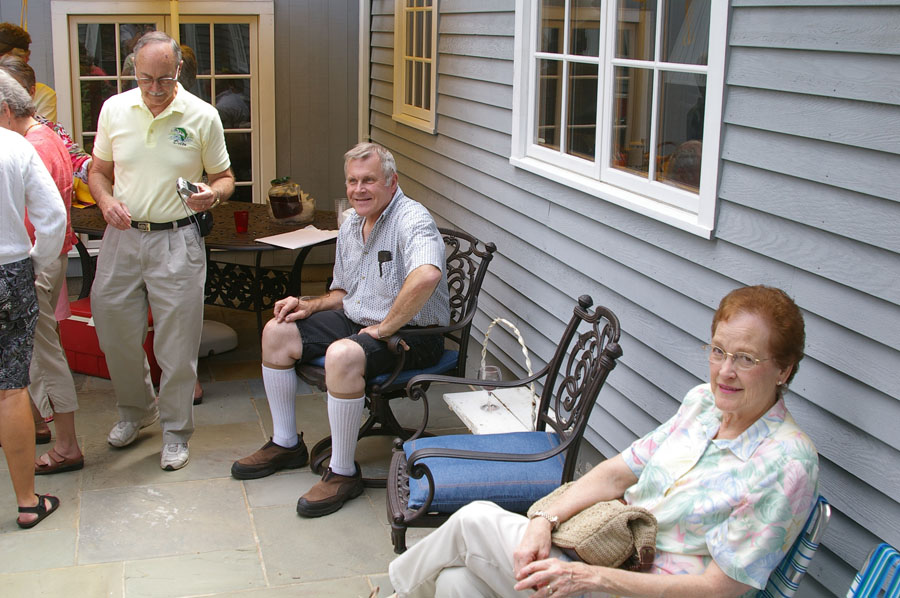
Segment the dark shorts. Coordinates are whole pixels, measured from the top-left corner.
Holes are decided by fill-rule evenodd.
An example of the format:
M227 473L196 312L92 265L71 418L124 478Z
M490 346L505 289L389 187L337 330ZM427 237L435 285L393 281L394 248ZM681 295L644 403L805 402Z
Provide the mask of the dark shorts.
M21 261L0 265L0 390L13 390L27 387L30 383L29 370L32 356L34 335L39 310L36 296L34 272L31 257Z
M365 326L358 324L347 318L342 310L329 310L315 313L308 318L296 321L301 337L303 348L301 362L309 362L325 355L328 346L337 340L346 338L360 344L366 356L366 379L392 370L397 357L389 351L386 342L375 339L367 334L358 334ZM405 369L419 369L431 366L437 363L444 351L444 340L441 334L410 337L407 342L410 348L406 355ZM413 329L417 327L404 327L400 332Z

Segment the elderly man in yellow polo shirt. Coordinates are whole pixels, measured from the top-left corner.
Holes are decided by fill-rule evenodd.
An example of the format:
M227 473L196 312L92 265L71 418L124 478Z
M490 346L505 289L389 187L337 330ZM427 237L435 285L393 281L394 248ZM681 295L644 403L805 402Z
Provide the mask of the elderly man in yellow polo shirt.
M215 108L189 93L177 81L182 63L178 44L162 31L145 34L135 47L135 71L139 87L107 99L100 113L89 180L90 189L108 225L103 238L90 300L99 341L105 354L118 404L119 420L109 433L108 442L114 447L126 447L138 437L140 430L159 419L163 430L162 469L170 471L184 467L189 459L188 441L193 432L192 401L201 331L206 266L204 242L194 213L210 209L234 192L234 179L226 149L222 124ZM154 325L154 351L162 372L157 405L142 345L146 331L148 305L152 312ZM198 182L205 171L208 183L196 182L199 190L183 200L176 191L177 178Z

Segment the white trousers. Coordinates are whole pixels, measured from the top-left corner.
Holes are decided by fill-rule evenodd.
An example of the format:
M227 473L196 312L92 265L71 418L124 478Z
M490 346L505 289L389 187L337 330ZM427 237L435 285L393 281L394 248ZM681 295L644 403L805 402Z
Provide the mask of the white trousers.
M146 415L154 400L149 367L142 345L147 333L148 306L152 312L154 327L154 353L162 371L159 392L159 409L164 443L185 443L193 433L192 403L202 325L204 292L206 273L205 246L194 225L190 225L173 230L145 232L134 229L121 230L108 226L103 238L91 293L92 312L101 348L105 355L117 399L120 420L137 421Z
M390 578L399 598L467 598L484 597L525 598L534 593L530 590L517 592L512 588L516 582L513 572L513 552L523 537L528 521L526 517L505 510L491 502L476 501L457 511L442 526L414 545L390 564L389 571ZM551 551L550 557L567 559L555 546Z
M66 274L68 259L67 255L62 255L36 276L35 287L39 310L39 316L35 331L33 356L30 367L30 375L31 381L28 390L32 400L43 416L49 416L54 411L61 413L69 413L78 410L77 395L72 375L59 338L55 309Z

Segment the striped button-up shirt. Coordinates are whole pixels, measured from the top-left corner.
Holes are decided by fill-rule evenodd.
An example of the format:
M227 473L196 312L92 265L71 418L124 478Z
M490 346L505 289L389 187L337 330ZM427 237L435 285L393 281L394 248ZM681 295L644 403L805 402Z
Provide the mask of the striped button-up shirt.
M413 326L447 325L450 321L449 296L445 267L445 245L434 221L427 209L419 203L405 196L399 186L390 203L380 216L365 242L362 233L364 219L354 212L343 224L338 235L332 289L342 289L348 293L343 300L344 311L348 318L357 323L366 326L379 324L387 315L407 277L417 267L428 264L438 267L442 273L442 280L421 310L406 324Z

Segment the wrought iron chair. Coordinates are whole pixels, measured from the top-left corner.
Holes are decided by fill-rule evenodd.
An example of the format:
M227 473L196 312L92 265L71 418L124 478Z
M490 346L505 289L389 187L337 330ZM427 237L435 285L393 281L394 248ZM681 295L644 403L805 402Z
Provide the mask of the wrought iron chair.
M856 575L845 598L900 598L900 553L888 543L882 543L873 549L868 556L862 568Z
M447 249L446 268L450 299L450 322L449 326L420 330L400 331L387 341L390 349L398 355L393 371L366 380L366 393L369 416L360 429L359 438L375 435L408 438L415 430L403 428L396 418L390 406L390 400L406 396L406 383L417 374L446 374L457 376L464 376L472 322L476 311L480 289L496 248L493 242L485 243L466 233L450 229L439 228ZM456 348L446 349L436 365L420 370L403 370L406 352L400 347L400 339L418 334L442 334ZM324 357L308 363L297 363L295 369L300 378L323 391L326 391ZM310 453L310 466L314 472L321 473L331 453L331 437L329 436L314 445ZM386 482L383 478L363 478L367 486L383 487ZM424 417L427 421L428 403L423 400Z
M824 497L819 496L801 532L790 549L770 576L766 587L757 593L757 598L789 598L795 595L801 580L806 574L809 563L817 550L831 517L831 506Z
M405 537L407 527L436 527L445 521L454 511L473 500L491 500L510 510L524 513L533 502L574 477L578 449L591 411L600 390L622 353L618 343L620 335L619 321L611 311L601 305L591 310L592 298L586 295L580 297L550 363L534 374L521 380L495 382L497 389L529 385L533 381L541 381L544 387L538 403L536 431L477 435L454 435L423 438L425 420L407 442L396 441L388 477L387 506L395 552L401 553L406 550ZM439 382L479 385L481 381L444 376L420 375L410 380L407 389L412 399L423 399L428 383Z

